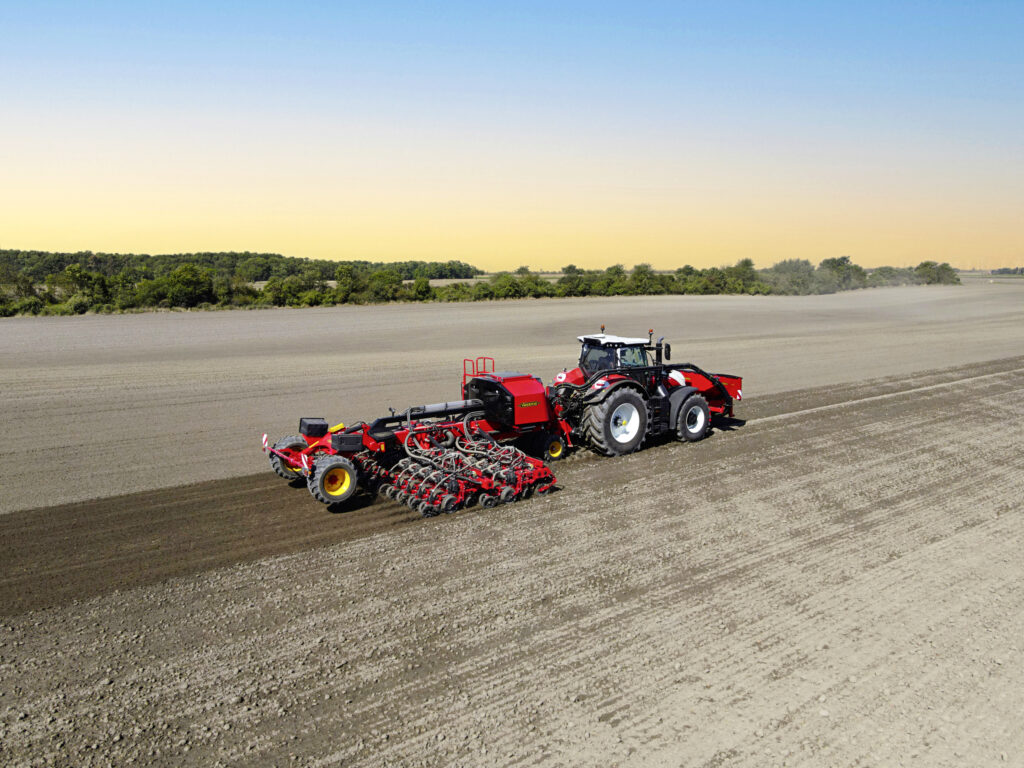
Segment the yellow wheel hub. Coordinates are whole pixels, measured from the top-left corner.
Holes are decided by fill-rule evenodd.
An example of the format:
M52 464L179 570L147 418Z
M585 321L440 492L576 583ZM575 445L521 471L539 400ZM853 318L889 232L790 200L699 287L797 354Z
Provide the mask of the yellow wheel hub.
M338 466L327 471L322 479L324 491L329 495L334 496L340 496L347 492L352 482L351 474L344 468Z
M560 457L563 451L563 445L561 441L556 439L549 444L548 451L549 454L552 458L556 458Z

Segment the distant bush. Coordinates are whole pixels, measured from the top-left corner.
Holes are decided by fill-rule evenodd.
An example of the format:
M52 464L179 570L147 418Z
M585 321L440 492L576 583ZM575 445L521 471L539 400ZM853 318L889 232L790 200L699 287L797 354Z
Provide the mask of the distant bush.
M386 268L397 272L402 280L413 280L418 277L430 279L468 279L483 274L481 269L460 261L435 262L409 261L387 263L364 261L338 261L322 259L314 260L267 253L235 252L205 252L155 255L143 254L113 254L84 251L72 253L55 253L39 251L21 251L0 249L0 272L6 267L36 283L42 283L48 275L59 274L74 264L84 272L96 273L109 278L126 271L137 273L138 279L153 279L169 274L182 265L193 265L201 270L209 270L215 275L237 277L246 282L264 281L276 276L282 278L312 271L323 281L332 279L340 264L350 265L356 270L367 273Z
M11 306L12 314L33 315L39 314L45 307L43 300L36 296L31 296L17 301Z
M233 253L178 254L166 256L0 251L0 317L18 314L74 315L91 311L103 313L155 308L303 307L409 301L471 301L524 298L680 294L808 295L891 285L954 284L960 280L950 264L925 261L913 268L882 267L869 271L853 263L849 256L824 259L817 267L802 259L784 260L767 269L755 269L752 259L742 259L733 266L699 269L686 265L671 273L655 271L649 264L639 264L628 270L620 263L601 270L584 270L570 263L556 281L545 279L525 266L470 284L457 282L435 288L430 279L466 279L482 274L479 269L460 262L400 262L389 264L364 261L333 262L287 258L273 254ZM251 283L265 280L261 290Z
M918 265L914 271L917 275L920 283L927 284L959 284L960 280L955 270L947 263L939 264L933 261L925 261Z

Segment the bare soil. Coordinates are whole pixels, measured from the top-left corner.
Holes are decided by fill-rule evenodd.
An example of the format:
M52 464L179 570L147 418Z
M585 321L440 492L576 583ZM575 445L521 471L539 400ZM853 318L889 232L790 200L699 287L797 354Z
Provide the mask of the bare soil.
M42 487L47 473L4 475L4 489L27 487L0 524L0 765L569 765L620 766L1024 765L1024 668L1018 663L1024 631L1024 518L1024 320L1019 288L987 283L961 289L889 291L779 302L705 303L722 325L678 357L747 376L740 421L696 444L666 443L615 461L581 454L555 466L562 491L526 502L423 521L386 502L335 515L263 469L256 445L222 433L222 450L257 452L252 470L205 477L154 492L148 479L125 479L124 495L74 502L65 490L32 500L27 479ZM231 347L272 350L280 337L245 330L234 322L218 336L148 332L147 342L69 351L68 382L80 386L99 368L137 365L141 376L175 359L187 376L131 394L131 381L98 383L92 391L98 445L116 445L115 429L132 422L119 400L161 391L177 417L150 423L153 440L130 445L144 468L183 448L166 448L164 428L204 433L230 421L229 403L271 402L274 382L256 377L187 419L189 382L225 374ZM515 302L526 323L547 321L516 347L500 322L493 325L493 348L524 361L534 345L548 355L588 319L553 320L551 312L576 313L578 303ZM52 377L59 366L44 343L12 351L9 336L0 346L15 369ZM289 429L311 384L300 377L265 416ZM27 383L17 411L3 417L19 429L61 398L50 389L34 401ZM357 397L431 399L429 389L399 377ZM97 458L66 462L62 451L46 451L47 467L80 479ZM682 325L696 316L688 302L647 307ZM433 351L457 348L461 322L434 336ZM288 312L244 313L258 326L276 318L297 323ZM627 302L602 308L606 318L641 311ZM153 328L173 327L177 316L157 316ZM295 359L328 357L316 344ZM92 418L67 395L69 414ZM419 361L431 355L430 345L409 351ZM452 386L447 364L434 383ZM361 349L338 353L355 366Z
M256 447L263 431L275 436L294 434L299 416L323 416L333 421L373 418L394 408L458 398L463 356L492 355L504 370L523 370L550 379L578 356L575 337L606 323L609 331L635 334L651 327L672 342L675 362L691 361L709 370L743 374L748 397L1011 357L1024 352L1024 280L1013 284L973 283L969 286L883 289L814 297L634 297L223 312L164 313L66 318L11 318L0 321L0 484L0 513L263 472L265 460Z

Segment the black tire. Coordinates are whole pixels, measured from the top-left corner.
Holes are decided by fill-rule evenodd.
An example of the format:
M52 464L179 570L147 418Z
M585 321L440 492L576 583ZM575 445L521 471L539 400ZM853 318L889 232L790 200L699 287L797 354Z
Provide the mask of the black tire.
M584 422L587 439L596 451L607 456L615 456L629 454L639 449L646 435L648 421L646 401L636 389L624 387L614 391L599 403L589 406L584 416Z
M274 472L279 476L288 480L292 480L302 476L302 468L293 469L279 456L273 453L269 453L269 458L270 464ZM304 450L308 445L304 437L293 435L281 439L274 443L273 448L277 450Z
M545 435L543 439L543 450L542 457L545 462L550 462L559 461L565 458L568 449L563 438L558 435Z
M358 472L353 462L345 457L336 455L329 455L317 458L307 479L307 483L310 493L319 501L325 504L337 504L347 500L358 491Z
M677 417L676 428L676 434L679 440L683 441L692 442L703 439L710 429L711 421L709 407L704 397L699 394L695 393L687 398L681 406Z

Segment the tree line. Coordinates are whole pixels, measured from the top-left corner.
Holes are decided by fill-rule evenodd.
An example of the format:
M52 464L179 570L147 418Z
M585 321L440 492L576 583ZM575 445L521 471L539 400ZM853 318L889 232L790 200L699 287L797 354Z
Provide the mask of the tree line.
M166 276L181 266L189 265L211 270L217 277L236 278L249 282L265 281L274 277L313 276L325 281L333 279L339 263L348 264L361 271L374 271L386 268L397 271L405 281L421 276L430 279L448 279L471 278L484 273L480 269L459 261L436 262L414 261L390 262L348 261L286 257L279 254L244 252L205 252L155 255L94 253L90 251L67 253L32 251L0 250L0 265L25 276L37 283L43 283L48 276L58 274L71 265L76 265L85 271L113 277L125 272L138 279L152 279Z
M556 280L546 279L526 267L473 281L483 270L458 261L381 263L365 261L336 262L285 257L274 254L211 253L152 256L129 254L58 254L34 251L0 251L0 317L21 314L69 315L90 312L107 313L161 308L215 308L289 306L293 307L409 301L471 301L518 298L678 294L807 295L881 286L960 283L956 272L949 264L926 261L913 268L882 267L866 271L847 256L825 259L816 266L806 260L786 260L766 269L756 269L751 259L743 259L733 266L701 269L686 265L672 272L656 271L644 263L627 270L622 264L595 271L567 265ZM431 285L433 279L465 280L444 285Z

